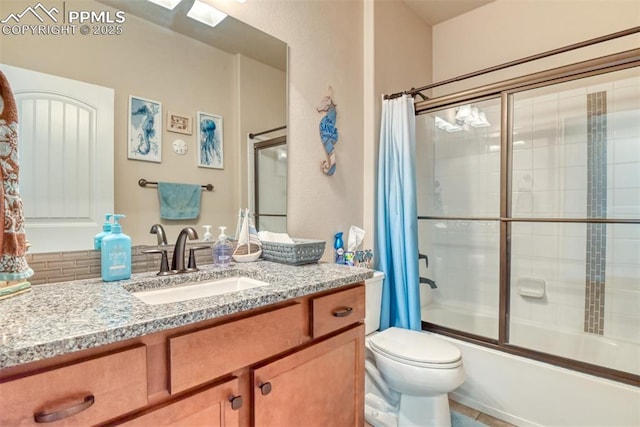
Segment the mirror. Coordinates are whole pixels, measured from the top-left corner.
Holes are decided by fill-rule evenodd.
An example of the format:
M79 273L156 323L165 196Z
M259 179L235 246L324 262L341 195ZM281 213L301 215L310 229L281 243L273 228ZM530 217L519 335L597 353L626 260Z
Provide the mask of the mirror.
M114 211L127 216L122 222L123 231L132 237L133 245L156 245L156 236L148 233L152 225L159 222L165 227L169 242L173 242L181 228L194 225L202 237L205 225L211 225L215 238L218 225L234 231L239 208L251 207L250 193L253 183L249 182L252 166L247 135L286 125L287 94L286 44L231 17L227 17L214 29L185 16L194 0L184 0L172 11L143 0L68 0L47 2L46 7L54 7L67 17L71 11L109 12L113 18L117 11L124 11L127 19L121 24L122 34L109 34L109 24L90 24L90 34L27 34L0 37L0 63L114 89L113 131L114 135ZM130 160L127 155L129 101L130 95L157 101L162 105L162 162ZM144 188L137 185L140 179L205 185L212 184L215 191L202 191L200 217L192 220L160 220L157 190L153 186ZM222 169L197 167L198 130L195 122L199 111L221 117L223 125L224 164ZM31 253L93 248L92 238L66 238L62 237L49 240L73 245L42 249L31 247ZM169 112L191 118L194 124L191 135L167 130ZM33 6L33 2L17 0L0 4L0 17L4 18ZM99 233L104 216L90 217L94 233ZM281 136L287 131L263 135L261 139ZM180 150L173 150L175 140L184 140ZM66 171L81 166L64 164ZM27 217L27 239L30 221Z

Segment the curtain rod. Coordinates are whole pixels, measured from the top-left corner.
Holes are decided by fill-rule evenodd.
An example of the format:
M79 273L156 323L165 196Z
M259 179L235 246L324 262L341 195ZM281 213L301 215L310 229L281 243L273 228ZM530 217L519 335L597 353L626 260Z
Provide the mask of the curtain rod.
M255 133L249 133L249 138L252 139L256 137L264 134L269 133L280 130L286 129L288 127L285 125L271 129Z
M640 26L636 26L628 29L576 43L519 59L469 73L435 83L427 85L417 88L413 88L407 91L384 95L384 99L393 99L405 95L409 95L413 96L418 94L424 97L420 92L429 89L464 80L508 68L514 66L566 52L622 37L634 34L640 32Z

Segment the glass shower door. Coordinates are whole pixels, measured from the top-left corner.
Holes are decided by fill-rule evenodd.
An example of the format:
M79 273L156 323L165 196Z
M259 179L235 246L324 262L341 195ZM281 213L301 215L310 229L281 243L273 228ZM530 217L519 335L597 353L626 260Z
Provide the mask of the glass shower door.
M287 153L286 136L254 143L254 167L255 189L254 200L256 224L258 231L287 232L286 210L287 190Z
M638 58L624 65L620 56L600 58L421 102L416 107L418 235L420 252L428 257L428 265L421 261L421 301L423 328L465 340L484 343L507 352L631 384L638 384L640 369L640 69Z
M614 369L640 375L640 228L640 216L640 67L520 92L513 95L513 159L511 205L513 222L511 236L510 305L509 344Z
M428 264L420 259L420 274L424 279L420 285L422 320L427 323L495 340L498 338L500 241L500 99L493 99L470 104L463 104L416 116L417 162L417 189L419 252L428 257Z
M428 329L477 338L520 354L546 358L573 366L588 364L591 371L623 373L624 378L640 376L640 195L640 66L574 80L502 92L501 98L455 105L420 113L416 118L419 252L428 256L428 265L421 261L420 274L427 279L421 285L422 319ZM484 117L476 122L466 122L468 116ZM501 121L509 128L500 129Z

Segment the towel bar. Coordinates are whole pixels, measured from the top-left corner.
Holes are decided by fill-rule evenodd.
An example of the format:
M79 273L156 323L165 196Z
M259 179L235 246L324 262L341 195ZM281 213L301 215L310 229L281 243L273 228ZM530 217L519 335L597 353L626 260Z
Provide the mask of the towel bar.
M139 179L138 184L141 187L147 187L147 185L156 185L159 183L155 182L147 181L146 179L142 178L143 179ZM213 191L215 187L211 184L207 184L205 185L201 185L202 188L207 190L208 191Z

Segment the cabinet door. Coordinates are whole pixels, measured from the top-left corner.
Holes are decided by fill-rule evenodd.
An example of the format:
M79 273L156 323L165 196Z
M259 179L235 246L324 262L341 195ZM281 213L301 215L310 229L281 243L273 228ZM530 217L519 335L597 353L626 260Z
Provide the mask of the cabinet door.
M364 365L364 326L360 324L336 336L315 343L288 356L252 370L252 384L254 388L254 421L256 427L291 427L296 426L315 427L344 427L363 426Z
M239 410L242 405L242 397L238 395L238 379L235 378L221 384L188 394L158 408L152 408L123 423L122 425L146 427L151 426L190 426L233 427L239 426Z

